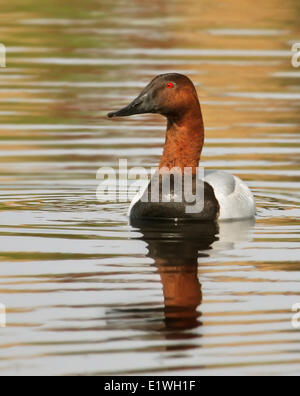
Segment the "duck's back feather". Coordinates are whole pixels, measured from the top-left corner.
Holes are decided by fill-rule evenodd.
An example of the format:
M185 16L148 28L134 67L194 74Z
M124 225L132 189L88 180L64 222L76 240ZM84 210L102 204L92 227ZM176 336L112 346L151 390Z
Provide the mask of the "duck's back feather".
M235 176L225 172L217 170L207 170L205 173L204 180L212 186L216 197L219 203L220 209L219 220L234 220L254 217L256 212L256 206L254 196L246 184L242 180Z

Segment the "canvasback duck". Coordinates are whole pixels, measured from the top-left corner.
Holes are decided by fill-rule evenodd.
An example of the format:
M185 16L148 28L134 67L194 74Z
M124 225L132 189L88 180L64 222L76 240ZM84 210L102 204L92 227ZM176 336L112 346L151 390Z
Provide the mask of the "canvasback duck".
M233 220L250 218L255 216L256 208L254 197L247 185L239 178L226 172L215 170L204 170L200 176L199 163L204 141L204 127L200 104L194 84L188 77L174 72L157 76L143 90L135 100L123 109L108 114L108 118L129 116L138 114L155 113L165 116L167 120L166 140L158 171L160 178L168 170L172 172L175 168L182 176L187 168L192 175L192 190L203 197L200 211L190 211L186 209L192 204L184 198L180 203L173 185L168 194L169 199L165 199L161 186L162 182L154 183L152 178L145 189L138 194L130 206L129 215L131 219L150 220L154 219L211 221L218 220ZM151 198L151 190L159 189L159 200L152 202ZM200 189L195 187L195 181L199 181L201 179Z

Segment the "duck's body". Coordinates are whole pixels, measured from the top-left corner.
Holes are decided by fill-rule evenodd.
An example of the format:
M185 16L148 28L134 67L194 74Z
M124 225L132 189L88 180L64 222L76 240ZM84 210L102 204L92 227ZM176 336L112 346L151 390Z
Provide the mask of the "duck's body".
M193 83L185 76L178 74L165 74L155 78L129 106L117 112L110 113L109 117L125 116L146 113L158 113L164 115L168 120L165 146L158 170L159 181L155 183L153 178L144 190L139 193L130 206L129 217L136 219L154 219L211 221L218 220L234 220L254 217L256 210L255 200L247 185L237 177L228 173L217 170L207 170L199 172L199 162L204 142L204 129L199 100ZM162 190L162 178L170 176L170 173L183 177L181 186L186 186L185 179L186 172L192 176L188 179L196 201L192 204L190 200L185 198L185 192L180 191L172 184L170 190L166 195ZM157 191L160 199L155 201L151 199L153 191ZM190 210L191 206L198 210Z
M215 220L224 221L232 220L247 219L255 216L256 208L255 201L252 193L248 187L240 178L225 172L217 170L204 170L204 177L200 177L200 182L203 182L204 197L203 210L195 213L187 213L186 208L190 205L185 202L179 203L174 201L174 192L169 202L162 202L167 200L162 199L158 202L153 202L145 198L149 194L151 183L147 183L144 188L134 199L131 204L127 215L132 219L145 219L149 220L158 219L165 219L211 221Z

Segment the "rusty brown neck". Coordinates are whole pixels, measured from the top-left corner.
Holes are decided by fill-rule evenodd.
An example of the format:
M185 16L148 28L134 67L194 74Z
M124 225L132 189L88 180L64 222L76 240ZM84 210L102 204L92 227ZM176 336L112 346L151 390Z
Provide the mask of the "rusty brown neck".
M192 168L192 172L195 174L198 167L204 141L204 128L202 115L198 99L190 109L182 114L168 117L166 140L162 157L160 162L159 169L166 168L171 169L177 166L183 172L185 168Z

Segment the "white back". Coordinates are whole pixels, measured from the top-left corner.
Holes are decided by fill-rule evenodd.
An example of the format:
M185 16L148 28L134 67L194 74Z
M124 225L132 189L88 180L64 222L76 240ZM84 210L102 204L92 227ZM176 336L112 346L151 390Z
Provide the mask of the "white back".
M254 217L256 212L256 206L254 196L246 184L242 180L235 176L225 172L217 170L206 170L205 173L204 180L212 186L220 206L220 211L219 220L229 220L244 219Z

